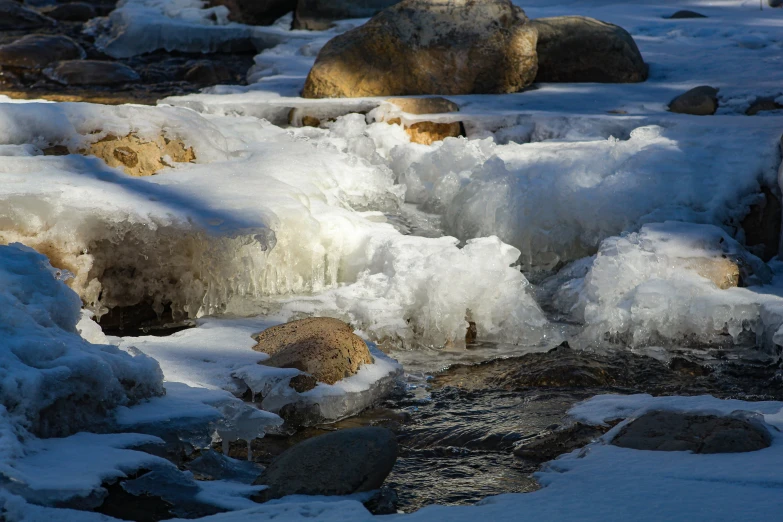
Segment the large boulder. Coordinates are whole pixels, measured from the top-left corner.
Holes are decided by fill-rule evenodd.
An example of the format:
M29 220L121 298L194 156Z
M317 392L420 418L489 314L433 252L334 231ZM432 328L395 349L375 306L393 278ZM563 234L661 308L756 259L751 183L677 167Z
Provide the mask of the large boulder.
M771 435L761 422L751 418L705 415L666 411L653 411L644 414L624 427L612 441L613 445L626 448L659 451L689 451L706 454L717 453L730 453L756 451L771 446Z
M84 58L85 52L76 42L66 36L60 35L49 35L31 34L4 45L0 45L0 66L7 66L25 68L40 69L54 62L65 60L71 60Z
M621 27L594 19L580 16L564 16L538 19L531 21L538 33L537 51L538 55L538 71L535 82L582 82L627 83L646 81L648 74L648 69L635 42L629 33Z
M255 336L257 343L252 349L271 355L261 364L283 368L296 368L313 376L317 381L332 384L356 373L363 364L371 364L373 359L365 342L355 334L349 325L336 319L328 318L311 318L292 322L270 328Z
M264 501L295 494L312 495L346 495L378 489L392 469L397 459L398 447L394 433L386 428L376 427L364 427L337 431L309 439L288 449L273 461L256 480L255 484L267 485L268 489L262 491L255 500Z
M537 68L536 46L537 34L522 10L507 0L487 0L481 3L470 0L405 0L377 14L366 24L336 37L324 46L307 78L302 95L308 98L415 95L420 94L452 94L505 93L517 92L534 81Z
M270 25L284 15L295 10L297 4L297 0L211 0L210 5L224 5L229 11L229 19L233 21L250 25Z
M334 21L346 19L372 17L382 10L399 2L399 0L298 0L293 23L293 29L301 29L321 31L330 28Z

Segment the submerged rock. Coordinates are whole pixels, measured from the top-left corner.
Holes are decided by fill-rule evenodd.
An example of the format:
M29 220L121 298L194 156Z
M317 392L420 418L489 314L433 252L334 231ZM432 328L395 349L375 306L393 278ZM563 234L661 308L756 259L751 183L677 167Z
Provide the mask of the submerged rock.
M229 20L250 25L270 25L287 13L294 11L297 4L296 0L211 0L209 5L222 5L229 9Z
M689 451L706 454L717 453L730 453L756 451L771 446L771 434L758 420L740 417L723 417L712 415L704 415L667 411L653 411L642 415L624 427L611 443L616 446L641 450L664 451Z
M0 46L0 66L7 66L36 69L40 69L54 62L66 60L77 60L85 57L85 52L80 45L68 37L60 35L49 35L32 34L23 37L10 43Z
M429 145L437 141L441 141L448 137L457 137L463 134L460 122L439 122L423 121L405 125L399 116L383 120L390 124L401 124L410 138L411 142ZM385 101L392 105L402 112L415 115L424 114L450 113L459 111L459 107L456 103L441 97L433 98L392 98Z
M537 49L538 57L538 70L535 82L587 82L620 83L642 82L647 79L648 69L635 42L629 33L621 27L594 19L580 16L564 16L532 20L532 24L538 33Z
M713 115L717 111L718 105L718 98L717 100L718 89L708 86L698 86L678 96L671 101L669 105L669 111L676 113L695 115Z
M35 11L27 8L13 0L0 0L0 30L22 30L53 26L56 23L52 19L42 15Z
M375 15L382 10L399 2L399 0L298 0L296 10L292 28L321 31L330 28L334 21L355 18L367 18Z
M310 318L284 324L270 328L255 336L257 343L252 349L271 355L269 359L265 360L261 364L283 368L295 368L308 373L321 382L332 384L356 373L362 364L371 364L373 360L366 343L354 333L351 326L339 320L330 318Z
M80 150L82 154L95 156L104 160L109 166L122 168L129 175L138 177L152 175L164 168L172 166L167 161L166 156L175 162L193 162L196 157L192 147L187 147L181 139L171 139L161 136L154 139L143 138L135 134L129 134L123 137L110 135L90 145L88 149Z
M139 74L131 68L121 63L95 60L81 60L77 61L61 61L53 67L44 71L45 75L52 80L67 85L107 85L138 82L140 78Z
M45 7L40 11L53 19L62 21L79 22L87 21L97 16L96 9L90 4L82 2L71 2Z
M379 489L395 464L398 454L398 446L394 433L386 428L367 427L343 430L311 438L287 450L274 460L254 483L270 486L256 497L256 501L264 501L294 494L317 495L343 495Z
M680 10L665 18L674 19L682 19L703 18L707 18L707 16L697 12L689 10Z
M307 78L302 95L307 98L413 95L418 94L465 94L517 92L533 82L537 70L536 32L521 9L504 0L489 0L478 3L471 0L406 0L381 12L364 25L335 37L324 46Z
M514 450L514 454L519 457L538 462L542 462L554 459L558 456L582 447L594 441L608 431L608 427L586 425L578 422L564 428L544 432L533 438L522 441Z

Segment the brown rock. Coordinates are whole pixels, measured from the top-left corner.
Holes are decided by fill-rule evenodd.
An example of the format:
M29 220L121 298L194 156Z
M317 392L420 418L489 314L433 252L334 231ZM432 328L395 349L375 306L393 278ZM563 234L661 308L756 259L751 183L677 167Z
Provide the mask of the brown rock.
M96 10L91 4L80 2L71 2L45 7L40 11L53 19L62 21L79 22L87 21L97 16Z
M723 290L739 286L740 278L740 269L738 264L730 259L721 257L709 258L702 257L698 258L690 258L685 260L685 268L693 270L703 277L710 280L719 288Z
M669 105L669 111L676 113L695 115L712 115L717 111L718 105L717 95L718 89L708 86L699 86L688 91L680 95L672 100Z
M193 162L196 157L192 148L187 146L179 139L171 140L162 136L155 139L142 138L133 133L123 137L110 135L90 145L88 149L77 151L82 154L95 156L101 158L111 167L120 167L129 175L138 177L153 175L165 167L172 166L163 159L167 155L175 162Z
M34 29L44 27L50 27L54 25L55 21L32 10L25 7L20 3L13 0L0 0L0 30L19 30Z
M317 382L316 378L310 375L304 374L299 374L290 379L289 383L289 387L293 389L299 393L303 393L310 390L315 388L317 386Z
M538 71L535 82L585 82L624 83L641 82L647 79L648 69L631 35L621 27L594 19L580 16L563 16L533 20L532 25L538 32L537 52L538 56Z
M334 21L355 18L370 18L382 10L399 2L398 0L299 0L297 4L292 28L318 31L327 30L332 26Z
M137 82L141 78L133 69L121 63L116 62L92 60L72 60L59 62L51 68L45 70L44 74L53 81L67 85L107 85Z
M346 323L333 318L312 318L291 322L270 328L254 336L258 342L253 349L272 356L261 364L284 368L295 368L310 374L320 382L331 384L356 373L362 364L371 364L373 360L366 343L359 337L353 333L353 329Z
M74 41L66 36L58 35L49 35L31 34L4 45L0 45L0 66L8 66L25 68L40 69L56 61L80 59L85 56L85 51Z
M221 83L229 82L233 80L231 70L225 66L208 60L204 60L191 63L189 68L183 77L186 81L200 85L215 85Z
M297 4L296 0L211 0L209 5L222 5L228 8L229 12L229 19L233 21L250 25L270 25L284 15L295 10Z
M511 93L519 91L531 83L535 77L537 67L536 46L537 34L522 10L507 0L487 0L481 3L470 0L405 0L381 12L364 25L335 37L324 46L306 80L303 96L308 98L386 96L433 94Z
M625 426L612 441L613 445L631 449L661 451L690 451L703 454L747 452L759 450L771 446L771 437L769 431L758 421L740 417L721 417L713 415L703 415L666 411L654 411L646 413Z
M457 137L462 135L462 125L458 122L451 122L443 123L426 121L405 125L404 128L412 142L429 145L437 141L441 141L448 137ZM415 115L459 112L459 106L453 102L441 97L434 98L392 98L385 101L394 105L402 112ZM402 124L402 118L391 118L387 122L391 124Z

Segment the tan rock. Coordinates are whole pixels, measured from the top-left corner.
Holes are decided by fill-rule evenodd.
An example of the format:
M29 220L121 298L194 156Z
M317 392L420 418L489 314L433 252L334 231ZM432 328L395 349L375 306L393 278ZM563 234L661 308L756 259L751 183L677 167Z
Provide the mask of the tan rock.
M95 156L101 158L111 167L120 167L129 175L138 177L153 175L165 167L173 166L168 161L179 162L193 162L196 158L192 147L188 147L179 139L171 139L161 136L153 140L140 137L132 133L122 137L110 135L92 144L86 149L77 151L82 154Z
M320 382L331 384L356 373L362 364L371 364L373 360L366 343L359 337L353 333L353 329L347 324L339 320L330 318L310 318L284 324L270 328L254 336L258 343L252 349L271 355L269 359L260 364L284 368L296 368L313 376Z
M738 264L727 258L718 257L714 258L708 258L693 258L686 260L686 268L693 270L701 276L712 281L719 289L726 289L739 286L740 277L740 268Z
M429 145L437 141L441 141L448 137L457 137L462 135L462 127L460 122L442 122L422 121L404 125L404 129L410 138L411 142ZM459 106L450 100L440 97L431 97L429 98L391 98L385 101L392 104L401 112L414 115L448 113L459 111ZM398 117L385 120L391 124L403 124L403 120Z
M382 11L364 25L337 36L324 46L308 76L303 92L305 98L387 96L433 94L508 93L520 91L534 80L537 68L536 42L537 34L522 10L507 0L405 0Z

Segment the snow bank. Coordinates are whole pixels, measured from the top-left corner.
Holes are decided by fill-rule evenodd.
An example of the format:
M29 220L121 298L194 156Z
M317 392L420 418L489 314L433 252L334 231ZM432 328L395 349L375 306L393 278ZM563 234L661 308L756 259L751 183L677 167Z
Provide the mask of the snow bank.
M760 339L764 328L762 306L777 301L777 297L760 294L754 289L721 287L735 285L740 277L745 285L767 283L772 280L772 272L763 262L745 250L722 230L713 226L674 222L644 225L639 232L603 240L597 255L565 270L573 279L562 282L552 301L561 311L586 326L582 334L585 338L598 342L607 338L635 346L648 344L689 342L726 344L746 342L755 343L756 337L747 333L758 332Z
M113 408L163 393L161 370L155 361L139 353L131 355L112 346L91 344L81 338L76 330L81 304L77 296L60 281L62 274L52 269L45 257L21 245L0 246L0 369L0 400L7 422L41 436L63 436L91 426L103 424L107 413ZM13 430L19 432L19 428L7 427L3 431Z

